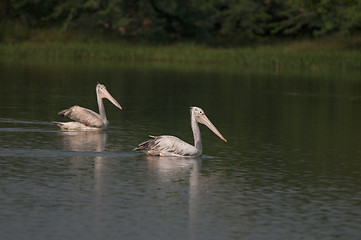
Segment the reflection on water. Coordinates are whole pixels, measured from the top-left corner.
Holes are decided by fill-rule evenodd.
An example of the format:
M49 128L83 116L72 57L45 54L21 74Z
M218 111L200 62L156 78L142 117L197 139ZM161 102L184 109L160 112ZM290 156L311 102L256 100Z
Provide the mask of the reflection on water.
M177 176L179 172L181 174L190 170L191 169L199 171L201 166L202 158L200 157L193 158L171 157L161 157L144 155L143 159L146 159L148 168L152 171L155 172L161 181L170 181L172 177Z
M143 159L146 159L148 168L156 175L159 181L166 182L171 182L178 181L185 178L189 180L188 187L189 185L188 196L188 239L196 239L196 225L195 223L199 221L198 216L199 193L200 193L199 186L200 188L199 182L202 161L202 157L191 158L173 157L167 157L149 156L145 155Z
M355 73L341 73L332 76L326 73L258 73L230 72L177 71L173 69L159 69L122 66L118 63L98 65L77 63L69 66L45 64L41 65L0 65L2 84L0 91L0 239L68 239L328 239L358 239L361 233L361 185L360 145L361 139L361 77ZM222 131L230 141L224 145L209 131L201 131L205 155L201 158L171 158L148 156L130 151L147 135L171 133L191 143L188 108L198 104L213 117L214 122L222 123ZM126 107L123 114L119 115L116 109L106 107L111 124L107 132L62 132L49 122L63 120L57 114L59 109L81 101L84 108L95 109L94 86L97 81L112 85L112 91Z
M102 152L104 151L107 140L107 132L105 131L60 131L59 134L61 137L63 145L63 149L66 151L81 151L98 152Z
M74 169L78 169L85 168L89 165L89 161L93 161L94 181L94 212L93 216L94 226L94 232L96 236L101 236L101 230L97 226L101 226L102 218L102 207L104 187L104 179L105 175L104 170L104 165L107 158L103 155L98 154L94 155L94 159L90 158L85 159L81 156L74 156L70 157L70 168ZM107 140L107 131L61 131L58 133L61 137L64 151L76 151L99 152L104 152Z

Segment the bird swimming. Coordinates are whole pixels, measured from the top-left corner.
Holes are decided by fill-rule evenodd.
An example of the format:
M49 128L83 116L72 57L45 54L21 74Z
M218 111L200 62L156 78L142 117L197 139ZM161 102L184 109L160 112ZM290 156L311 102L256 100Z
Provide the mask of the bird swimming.
M143 151L146 155L163 156L190 157L194 157L202 155L202 148L201 135L198 123L204 124L219 137L226 142L227 141L207 117L202 109L198 107L191 107L190 111L191 115L191 127L193 132L194 140L194 146L176 137L167 135L157 136L149 136L154 138L139 144L140 145L136 148L132 151Z
M99 110L99 114L93 111L76 105L70 108L60 111L58 114L62 116L70 118L73 122L52 122L59 126L63 130L102 130L106 129L109 123L107 119L103 102L103 98L107 98L111 102L120 109L123 109L120 105L111 95L103 84L98 83L96 87L96 91L97 99Z

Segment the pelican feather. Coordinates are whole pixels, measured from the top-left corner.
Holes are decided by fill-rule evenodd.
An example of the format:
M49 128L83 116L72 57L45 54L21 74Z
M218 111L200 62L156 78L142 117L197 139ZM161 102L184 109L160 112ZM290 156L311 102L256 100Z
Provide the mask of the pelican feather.
M99 114L89 109L84 108L76 105L70 108L60 111L58 114L64 117L67 117L74 121L82 124L88 127L91 127L100 128L104 125Z
M178 156L189 157L200 156L202 152L198 149L191 145L174 136L165 135L159 136L149 136L153 138L144 142L140 143L138 147L133 150L136 151L145 151L147 155L162 156Z
M97 99L99 110L99 114L89 109L84 108L77 105L61 111L58 114L62 116L70 118L74 122L52 122L59 126L63 130L99 130L106 129L109 123L106 117L103 101L102 99L106 98L111 101L114 105L120 109L122 109L118 102L113 98L107 90L105 86L99 83L98 83L96 87L96 91Z
M153 138L139 144L133 151L143 151L146 155L165 156L190 157L196 157L202 155L202 148L201 135L198 123L204 124L219 137L226 142L227 141L210 121L207 117L202 109L198 107L191 107L191 125L193 133L194 139L194 146L188 143L183 141L177 137L173 136L166 135L158 136L149 136Z

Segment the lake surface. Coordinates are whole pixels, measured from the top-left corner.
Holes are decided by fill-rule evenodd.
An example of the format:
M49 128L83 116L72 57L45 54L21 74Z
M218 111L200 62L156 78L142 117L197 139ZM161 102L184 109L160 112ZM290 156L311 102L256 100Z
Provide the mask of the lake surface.
M340 72L332 73L292 71L277 71L271 72L213 67L173 66L162 64L109 62L100 64L83 62L53 63L28 63L0 62L0 239L243 239L360 239L361 228L361 74ZM148 135L171 134L193 144L189 111L189 106L198 106L204 109L208 117L229 142L225 143L205 127L201 126L204 153L202 157L189 159L149 157L131 150L139 143L148 139ZM62 132L50 121L69 121L57 115L58 111L77 104L98 111L95 94L96 82L104 83L112 95L124 107L122 112L105 99L105 107L110 124L107 131L95 133L87 132Z

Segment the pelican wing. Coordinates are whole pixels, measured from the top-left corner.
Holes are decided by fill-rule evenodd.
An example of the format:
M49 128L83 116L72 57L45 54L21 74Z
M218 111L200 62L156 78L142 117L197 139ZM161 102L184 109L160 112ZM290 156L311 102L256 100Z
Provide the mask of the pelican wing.
M134 149L135 151L139 150L146 151L147 155L168 156L199 156L201 153L201 151L189 144L176 137L172 136L162 135L164 136L155 136L157 137L152 136L154 139L149 140L142 143L138 147Z
M74 121L81 123L89 127L93 127L100 128L103 126L103 122L102 122L99 114L91 110L78 106L74 106L70 108L60 111L58 114L62 116L67 117L73 120Z

